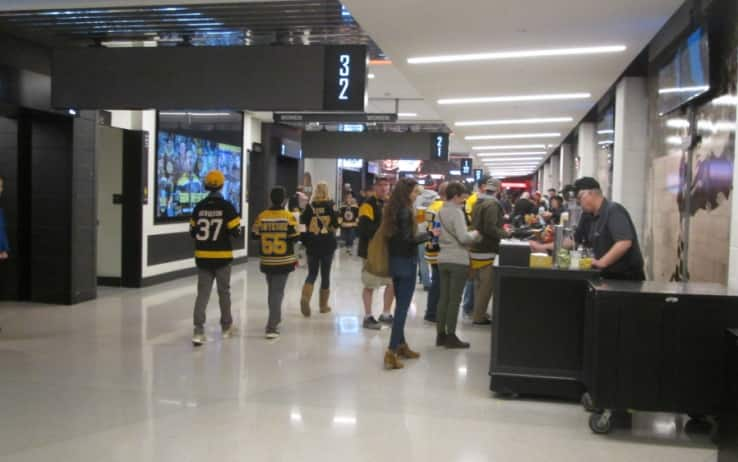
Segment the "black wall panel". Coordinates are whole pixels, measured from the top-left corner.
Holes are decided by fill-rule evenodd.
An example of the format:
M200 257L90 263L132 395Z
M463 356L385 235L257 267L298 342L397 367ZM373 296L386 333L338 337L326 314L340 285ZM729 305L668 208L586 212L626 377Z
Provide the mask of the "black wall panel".
M184 260L194 258L194 242L188 231L183 233L174 233L148 236L148 254L147 263L149 266ZM232 241L234 250L241 250L245 248L245 229L242 229L241 237Z
M0 176L5 177L4 192L0 199L0 207L4 210L7 231L11 249L9 259L0 263L0 300L15 300L19 298L19 285L18 204L18 125L16 120L0 117Z

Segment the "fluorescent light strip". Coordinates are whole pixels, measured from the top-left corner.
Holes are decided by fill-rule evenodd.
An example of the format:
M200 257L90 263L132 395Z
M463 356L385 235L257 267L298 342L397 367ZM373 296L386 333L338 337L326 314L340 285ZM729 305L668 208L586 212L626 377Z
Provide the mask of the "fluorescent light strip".
M539 156L543 156L548 153L545 151L524 151L520 152L514 152L492 153L485 153L487 152L479 153L475 153L479 157L498 157L521 156L529 156L534 155Z
M485 126L508 125L542 124L551 123L562 123L573 122L573 117L557 117L555 118L536 118L518 119L498 120L476 121L467 121L457 122L453 125L460 127L467 126Z
M609 145L614 144L614 141L612 140L604 140L606 141L602 141L598 142L598 145Z
M738 96L732 95L727 95L714 99L711 104L715 106L738 106Z
M518 102L534 102L558 100L583 99L591 98L591 93L571 93L567 94L551 94L531 95L509 96L487 97L454 98L438 99L438 104L442 105L461 104L503 103Z
M597 134L601 135L610 134L614 134L615 132L615 131L611 129L606 129L608 130L599 130L598 129Z
M659 89L657 93L661 94L688 93L701 92L709 90L711 86L694 86L690 87L681 87L667 88Z
M494 135L480 135L466 136L465 139L470 141L477 140L492 140L515 139L540 138L557 138L562 135L559 133L537 133L533 134L516 134Z
M375 78L375 74L370 73L369 75L368 73L368 79L373 79Z
M670 128L678 128L676 129L688 128L690 127L690 123L688 120L684 119L668 119L666 123L666 126Z
M516 163L536 163L540 162L545 158L541 157L539 158L526 158L518 159L512 158L498 159L494 159L488 160L486 159L482 160L482 163L487 164Z
M623 45L612 45L610 46L578 47L571 48L549 49L481 53L450 55L419 57L408 58L407 62L410 64L428 64L458 62L472 61L493 60L518 59L525 58L550 57L584 55L610 53L616 53L625 51L627 47Z
M403 117L408 118L417 117L417 113L398 113L397 116L399 117Z
M472 150L492 150L490 151L499 150L504 150L527 149L546 149L546 145L540 144L532 144L528 145L513 145L491 146L480 146L472 147Z
M159 115L170 116L179 116L186 115L202 117L219 117L235 115L231 113L209 113L187 112L160 112Z

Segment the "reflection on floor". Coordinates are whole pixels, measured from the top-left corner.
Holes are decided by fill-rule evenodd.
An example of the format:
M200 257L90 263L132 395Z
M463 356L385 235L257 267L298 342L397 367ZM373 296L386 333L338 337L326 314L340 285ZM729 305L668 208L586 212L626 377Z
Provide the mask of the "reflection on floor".
M631 425L618 428L609 436L596 436L588 429L587 415L578 404L542 401L494 399L488 390L489 329L461 323L460 337L472 343L470 351L450 351L434 348L434 327L421 321L427 294L418 290L407 333L410 345L424 354L420 360L408 362L405 370L386 372L380 367L390 333L362 330L358 259L341 255L333 270L332 314L302 319L297 301L305 269L297 270L290 278L281 340L270 342L262 338L266 317L264 280L255 261L234 269L233 291L234 313L243 335L227 341L217 339L217 300L210 300L208 334L213 340L198 350L190 345L194 279L190 278L142 290L101 289L98 301L72 307L2 304L0 312L0 461L276 461L340 461L363 460L402 461L716 461L716 450L709 440L709 430L686 433L682 417L636 414Z

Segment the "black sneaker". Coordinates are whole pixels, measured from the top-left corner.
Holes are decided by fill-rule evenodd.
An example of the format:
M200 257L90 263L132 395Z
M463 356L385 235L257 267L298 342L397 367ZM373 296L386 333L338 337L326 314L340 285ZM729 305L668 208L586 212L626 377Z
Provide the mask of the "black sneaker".
M363 324L363 328L371 330L380 330L381 328L381 324L372 316L368 316L364 318Z
M388 324L392 324L394 320L394 318L392 314L384 314L384 313L380 315L379 320L380 323Z

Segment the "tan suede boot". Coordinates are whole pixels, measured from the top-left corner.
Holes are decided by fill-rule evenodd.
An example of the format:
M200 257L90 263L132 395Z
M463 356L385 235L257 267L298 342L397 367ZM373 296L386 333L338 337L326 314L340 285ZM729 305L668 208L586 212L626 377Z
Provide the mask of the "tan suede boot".
M420 357L420 354L410 349L407 343L399 345L397 352L398 356L405 359L416 359Z
M302 314L306 317L310 317L311 313L310 302L313 292L313 284L305 283L303 287L300 302L301 310Z
M331 308L328 304L329 299L330 295L330 289L321 289L319 294L320 308L320 313L324 313L323 314L331 312Z
M397 354L391 350L387 350L385 354L384 361L384 368L388 370L402 369L404 366L400 360Z

